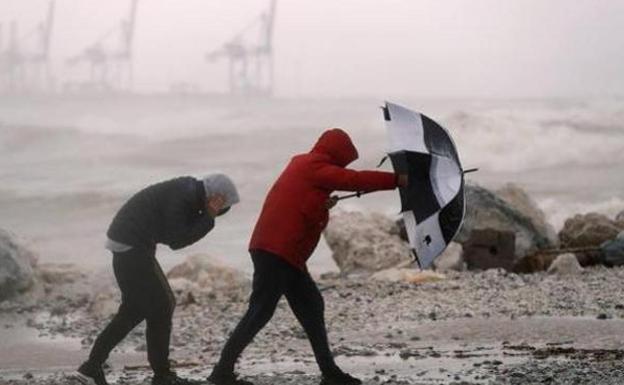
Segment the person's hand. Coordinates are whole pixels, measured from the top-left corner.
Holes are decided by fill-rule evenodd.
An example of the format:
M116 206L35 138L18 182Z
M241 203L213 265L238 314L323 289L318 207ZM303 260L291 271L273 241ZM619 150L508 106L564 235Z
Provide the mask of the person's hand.
M336 205L339 200L340 199L336 196L330 196L332 197L328 198L325 204L325 206L328 210L332 208Z
M407 187L408 185L409 180L408 179L408 175L406 174L399 174L397 179L397 183L399 187Z
M206 209L209 215L210 215L214 218L218 217L217 216L221 211L224 207L225 203L225 199L222 195L218 194L214 194L216 195L213 195L207 200L206 205Z

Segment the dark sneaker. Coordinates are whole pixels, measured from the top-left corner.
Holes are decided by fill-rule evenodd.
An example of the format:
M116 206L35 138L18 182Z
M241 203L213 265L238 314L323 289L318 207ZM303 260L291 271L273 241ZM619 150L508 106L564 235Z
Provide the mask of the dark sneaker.
M348 374L341 371L324 374L321 380L320 385L358 385L362 384L362 381Z
M224 374L213 371L211 375L208 378L208 383L214 385L253 385L252 382L240 379L238 377L235 373L228 373Z
M86 385L108 385L105 377L104 372L101 367L95 367L91 366L87 361L79 367L77 371L72 377L81 384Z
M152 380L152 385L197 385L203 383L201 382L192 380L188 380L177 376L176 372L170 372L163 375L155 374Z

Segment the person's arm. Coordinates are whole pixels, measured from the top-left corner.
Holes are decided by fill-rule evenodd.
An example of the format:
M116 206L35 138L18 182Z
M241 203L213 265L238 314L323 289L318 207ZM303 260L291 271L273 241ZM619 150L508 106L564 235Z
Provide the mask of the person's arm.
M215 222L213 217L206 213L204 213L190 225L188 225L186 231L180 234L177 238L173 238L169 245L171 249L175 250L183 248L196 242L205 236L214 226Z
M189 218L189 211L188 206L181 204L175 204L168 208L165 218L167 224L166 229L169 241L168 244L171 249L175 250L180 249L196 242L205 236L215 225L214 217L213 217L205 211L196 214Z
M229 210L229 207L224 209L225 198L219 194L215 194L206 201L206 205L199 215L194 217L191 223L186 225L186 227L179 228L178 232L172 240L169 245L174 250L182 248L196 242L205 236L215 225L215 219L218 215L222 215Z
M394 173L379 171L357 171L332 165L322 165L314 170L311 174L312 182L319 187L330 190L349 191L358 191L367 192L381 190L392 190L398 186L398 176Z

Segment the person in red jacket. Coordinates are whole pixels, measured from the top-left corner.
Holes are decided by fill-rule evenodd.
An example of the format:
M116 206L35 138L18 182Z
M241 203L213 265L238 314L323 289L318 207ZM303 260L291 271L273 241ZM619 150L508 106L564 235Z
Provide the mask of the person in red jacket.
M379 190L390 190L407 183L407 177L380 171L355 171L344 167L358 158L358 153L347 133L340 129L331 129L324 132L310 152L294 156L269 191L252 235L249 248L254 267L252 291L247 311L225 344L219 360L208 379L211 383L219 385L243 385L252 383L237 378L234 373L235 363L245 348L272 317L281 296L285 296L293 312L307 334L323 377L320 384L362 384L359 380L342 371L335 363L329 347L324 319L324 304L322 296L306 267L306 262L313 252L328 221L328 209L337 202L329 196L336 190L369 192Z

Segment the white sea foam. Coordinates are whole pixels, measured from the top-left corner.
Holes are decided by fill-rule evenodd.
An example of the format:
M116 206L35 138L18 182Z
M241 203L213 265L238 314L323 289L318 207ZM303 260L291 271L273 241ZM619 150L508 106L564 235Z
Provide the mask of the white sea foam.
M81 261L85 253L99 247L105 226L122 200L146 184L177 175L203 175L212 169L229 173L239 183L243 201L196 250L232 259L234 265L245 265L247 240L267 189L292 154L308 150L325 127L342 126L352 134L361 156L354 168L373 168L385 151L385 135L377 101L363 100L272 101L148 98L69 100L0 103L0 224L35 240L45 260L46 253ZM613 215L624 208L624 100L591 100L583 101L413 101L405 104L421 111L446 126L455 138L464 166L481 168L469 177L485 185L518 182L537 198L555 227L560 227L568 216L578 212L595 211ZM379 193L341 204L349 208L394 213L398 210L396 193ZM321 260L327 260L327 250L322 248Z

